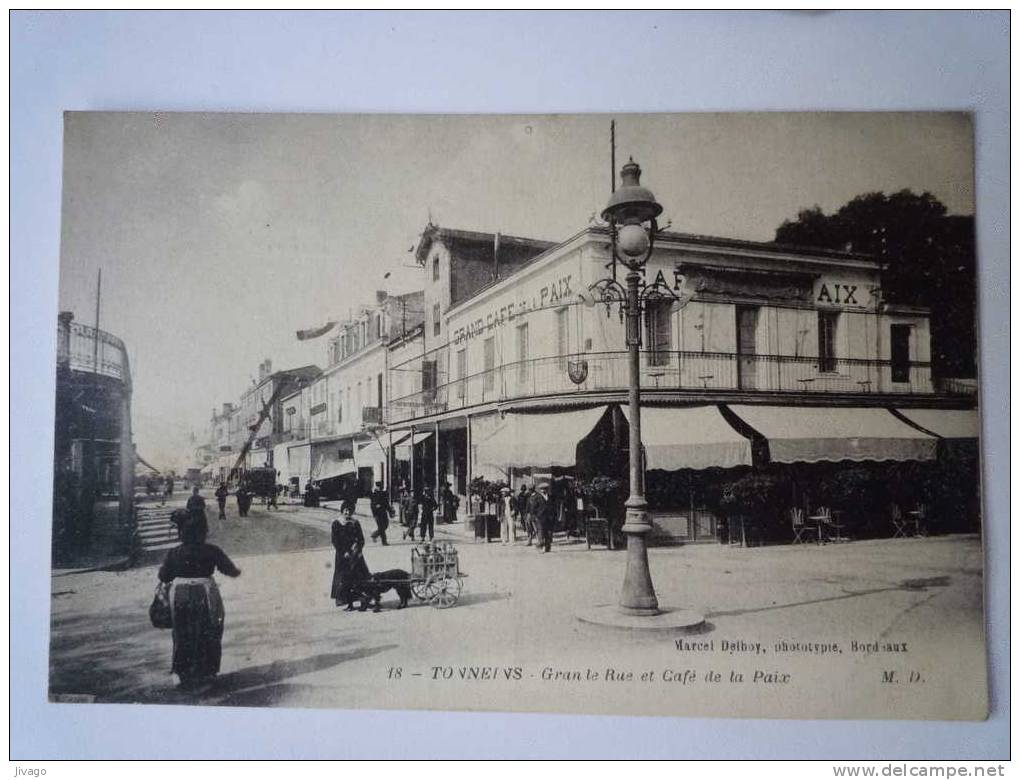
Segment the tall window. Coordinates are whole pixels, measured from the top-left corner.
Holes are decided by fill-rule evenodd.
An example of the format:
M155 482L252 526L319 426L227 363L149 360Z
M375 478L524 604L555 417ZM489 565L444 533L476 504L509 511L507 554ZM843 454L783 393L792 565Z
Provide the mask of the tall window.
M435 303L433 307L433 330L434 336L439 336L441 332L441 322L440 317L441 315L439 303Z
M437 388L437 380L438 376L437 363L435 360L423 360L422 365L422 391L427 394L430 393L434 394Z
M460 380L457 385L457 398L462 399L465 397L467 369L466 354L466 349L459 349L456 354L457 377Z
M648 365L653 366L661 366L669 364L669 353L671 349L671 322L672 302L666 301L650 301L647 306L645 315L646 325L646 347L648 354Z
M433 259L432 268L432 278L433 282L438 282L440 277L440 258L438 254L436 254Z
M490 392L494 389L495 383L495 341L494 337L488 337L483 343L484 376L483 377L483 392Z
M819 311L818 316L818 345L819 371L825 373L833 373L837 371L836 358L836 337L838 322L838 312Z
M383 373L378 373L376 378L377 380L377 395L378 405L381 409L383 406Z
M528 324L526 323L517 327L516 332L516 353L518 381L520 383L526 382L528 378L529 368L529 333Z
M338 390L337 395L336 408L337 406L337 422L342 422L343 418L343 411L344 395L342 390Z
M910 325L904 324L892 324L890 328L891 368L891 378L893 382L909 382L910 378Z
M560 308L555 313L557 355L561 357L563 366L565 366L570 352L568 310L567 308Z

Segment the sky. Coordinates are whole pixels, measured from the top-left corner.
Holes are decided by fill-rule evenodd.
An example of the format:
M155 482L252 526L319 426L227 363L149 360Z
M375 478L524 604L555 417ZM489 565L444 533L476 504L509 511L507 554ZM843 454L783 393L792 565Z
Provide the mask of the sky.
M578 232L604 206L610 191L609 122L616 118L617 167L633 156L675 231L768 242L781 222L814 205L831 212L856 195L874 191L930 191L954 214L974 213L973 142L970 116L944 113L796 114L778 113L520 116L286 115L86 112L65 114L60 308L93 325L98 270L102 268L101 327L126 341L133 374L133 425L138 452L157 467L185 468L215 406L238 399L266 357L279 369L326 362L326 338L298 343L294 331L319 325L373 300L376 289L398 294L423 287L411 253L425 224L561 241Z

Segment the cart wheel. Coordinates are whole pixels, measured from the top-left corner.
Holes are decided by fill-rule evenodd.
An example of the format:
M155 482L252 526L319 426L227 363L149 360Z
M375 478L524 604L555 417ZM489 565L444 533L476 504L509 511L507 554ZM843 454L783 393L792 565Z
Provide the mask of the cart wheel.
M461 582L459 578L450 576L446 574L438 574L430 578L426 585L429 592L429 599L432 606L439 609L449 608L457 603L461 590Z
M425 580L418 580L412 582L410 586L412 593L418 600L422 601L426 600L427 593L425 588L426 582Z

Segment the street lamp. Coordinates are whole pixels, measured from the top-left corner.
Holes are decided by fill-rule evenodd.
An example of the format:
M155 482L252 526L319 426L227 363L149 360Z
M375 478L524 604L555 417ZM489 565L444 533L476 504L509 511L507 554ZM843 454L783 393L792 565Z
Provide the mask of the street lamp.
M626 290L619 290L616 280L602 280L595 285L605 303L616 299L627 317L626 341L628 350L629 461L629 495L625 503L626 517L622 530L627 538L626 569L619 606L622 612L633 615L654 615L660 612L648 564L646 535L653 529L647 517L647 503L643 493L640 394L640 357L642 298L641 271L651 256L658 227L656 220L663 210L650 190L640 185L641 168L631 159L621 169L622 185L613 192L601 216L609 225L614 260L627 267Z

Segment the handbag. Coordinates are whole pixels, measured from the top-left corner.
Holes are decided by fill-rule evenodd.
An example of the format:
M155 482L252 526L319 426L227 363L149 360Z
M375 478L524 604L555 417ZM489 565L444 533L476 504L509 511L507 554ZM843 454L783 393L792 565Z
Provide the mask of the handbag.
M153 600L149 609L149 615L152 626L158 629L167 629L172 628L172 609L169 599L169 584L160 582L157 585Z

